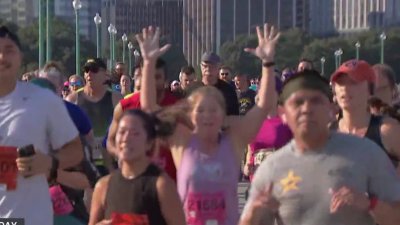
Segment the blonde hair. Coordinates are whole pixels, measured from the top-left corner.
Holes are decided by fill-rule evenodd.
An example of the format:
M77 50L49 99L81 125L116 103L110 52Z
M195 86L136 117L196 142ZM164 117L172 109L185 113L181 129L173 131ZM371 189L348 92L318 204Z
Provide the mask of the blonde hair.
M208 96L214 98L220 106L225 113L226 111L226 103L224 97L220 91L216 88L212 86L204 86L196 89L191 93L187 99L187 101L190 107L190 110L192 110L194 106L200 97L204 97Z

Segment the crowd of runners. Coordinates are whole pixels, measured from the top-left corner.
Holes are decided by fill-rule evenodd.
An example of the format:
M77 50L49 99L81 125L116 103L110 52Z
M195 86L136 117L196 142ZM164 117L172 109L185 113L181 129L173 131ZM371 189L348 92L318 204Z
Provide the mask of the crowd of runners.
M275 64L276 45L281 34L268 24L256 28L258 47L243 49L263 64L259 76L255 78L245 74L235 74L214 52L205 52L201 58L201 78L197 78L194 67L189 65L182 68L177 80L168 82L167 63L161 58L171 45L159 46L160 28L148 27L135 37L140 47L141 59L136 63L133 74L126 74L125 63L117 63L111 72L102 58L87 59L82 72L66 78L58 64L51 61L36 71L20 75L23 54L18 37L5 26L0 26L0 218L24 218L26 225L78 225L82 224L99 225L131 224L136 225L275 225L400 225L400 151L399 96L394 71L386 64L371 65L363 60L350 60L342 64L328 80L315 71L311 61L301 58L297 69L285 68L280 72ZM238 182L248 180L251 184L244 210L239 214L237 192Z

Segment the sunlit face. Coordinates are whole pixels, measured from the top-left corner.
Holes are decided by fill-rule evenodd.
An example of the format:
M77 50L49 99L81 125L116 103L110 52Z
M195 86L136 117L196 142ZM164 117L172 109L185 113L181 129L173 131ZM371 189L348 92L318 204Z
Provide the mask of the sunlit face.
M236 76L234 79L236 88L242 90L248 87L249 85L247 79L247 77L243 76Z
M74 76L75 77L70 78L69 81L69 86L71 91L74 92L78 90L83 87L83 82L78 78Z
M115 71L118 76L122 76L125 72L125 68L124 64L117 64L115 68Z
M383 74L376 73L377 76L376 77L375 89L374 96L378 97L380 99L387 104L392 104L393 99L394 95L394 91L390 85L390 84L386 76L382 75Z
M182 73L181 78L181 86L183 90L184 88L184 90L188 88L189 86L190 88L190 85L194 83L195 79L195 74L190 74Z
M225 116L225 112L222 107L214 97L210 95L204 96L199 96L196 102L193 107L191 114L191 119L196 131L206 134L216 134L221 130Z
M303 136L316 135L321 132L326 131L328 125L332 118L333 112L333 107L329 100L327 96L322 93L318 91L312 90L300 90L291 94L291 96L284 102L283 109L284 120L285 120L295 135Z
M217 83L219 75L219 64L214 64L206 62L201 62L202 81L204 85L214 85Z
M345 110L355 108L362 107L366 107L369 98L368 85L367 81L357 82L353 80L347 75L343 74L338 77L334 84L334 89L337 102L340 108Z
M226 82L230 82L231 80L231 75L229 70L227 69L220 69L219 73L219 77L220 79L225 81Z
M147 134L142 121L140 117L133 115L124 115L119 122L117 131L116 136L116 145L118 149L119 155L119 159L126 161L130 161L141 158L146 157L146 152L150 150L152 143L149 143Z
M94 87L103 86L105 81L106 81L106 70L102 68L92 68L94 69L89 69L85 71L84 76L86 83L89 87Z
M18 70L19 70L21 65L22 59L22 54L17 45L12 41L8 38L0 38L0 79L17 79Z
M120 83L121 87L125 87L123 88L128 89L131 87L131 82L130 78L126 75L123 75L121 78Z

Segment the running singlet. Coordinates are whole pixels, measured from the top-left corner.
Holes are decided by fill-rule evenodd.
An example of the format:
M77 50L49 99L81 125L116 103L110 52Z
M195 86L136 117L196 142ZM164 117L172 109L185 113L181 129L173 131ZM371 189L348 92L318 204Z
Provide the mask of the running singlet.
M230 225L237 224L239 216L238 209L237 186L239 173L240 169L230 141L226 136L221 136L218 150L210 155L203 153L199 148L199 144L197 139L193 137L188 147L184 151L180 167L178 170L178 191L181 199L184 205L184 209L187 225Z
M168 175L175 181L176 181L176 170L170 150L168 146L162 145L161 145L159 149L159 154L155 163L165 170ZM132 109L140 109L140 92L139 92L131 95L131 96L120 101L121 107L123 111L129 110ZM167 91L166 90L164 97L160 103L160 106L170 106L174 104L179 100L169 92Z
M106 135L109 123L111 121L113 114L113 110L112 93L111 91L107 91L101 100L97 102L93 102L88 100L84 97L84 92L82 91L78 93L78 99L77 104L88 116L90 120L92 125L96 143L95 144L95 148L93 151L93 158L99 160L97 159L102 159L101 151L102 149L102 143L105 135Z
M115 171L110 175L110 179L108 185L105 202L106 207L105 212L105 218L109 219L112 218L113 222L117 221L121 222L116 224L147 225L167 225L161 211L156 185L157 179L161 176L162 172L157 166L150 164L147 168L144 173L137 177L132 179L127 179L123 177L120 170Z

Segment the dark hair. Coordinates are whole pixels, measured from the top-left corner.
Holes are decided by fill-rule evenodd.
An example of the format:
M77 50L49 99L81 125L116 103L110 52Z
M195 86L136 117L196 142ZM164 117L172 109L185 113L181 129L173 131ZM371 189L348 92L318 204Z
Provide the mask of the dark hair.
M116 62L115 66L120 65L125 65L125 63L123 62Z
M190 75L190 74L194 74L195 72L195 70L193 66L189 65L187 66L185 66L181 68L181 73L184 73Z
M228 71L232 72L232 70L229 66L223 65L220 69L220 70L224 69L225 70L230 70Z
M14 42L17 46L20 50L21 49L21 45L20 41L18 37L15 33L11 32L7 26L1 25L0 26L0 37L3 38L7 38Z
M372 67L375 72L376 75L379 74L383 75L388 81L391 88L391 89L395 89L396 83L395 76L396 78L394 70L388 65L386 64L377 64Z
M400 114L396 109L396 108L389 105L384 102L380 99L376 97L371 97L368 101L369 108L370 107L375 108L383 115L387 115L397 120L398 121L400 121Z
M152 140L158 137L166 137L171 136L175 128L175 124L170 122L165 122L161 120L157 117L157 113L153 114L149 114L143 111L138 109L133 109L135 110L128 110L124 112L123 117L128 115L132 116L136 116L140 118L142 120L144 129L146 130L148 140Z

